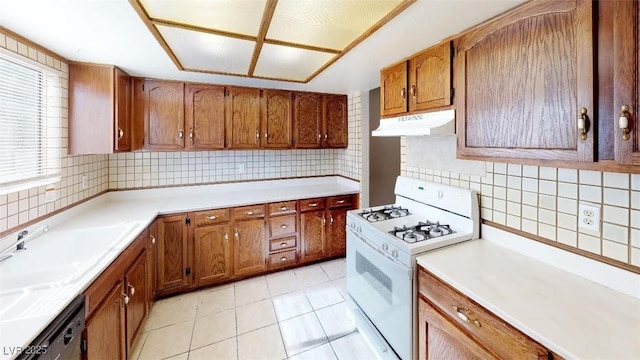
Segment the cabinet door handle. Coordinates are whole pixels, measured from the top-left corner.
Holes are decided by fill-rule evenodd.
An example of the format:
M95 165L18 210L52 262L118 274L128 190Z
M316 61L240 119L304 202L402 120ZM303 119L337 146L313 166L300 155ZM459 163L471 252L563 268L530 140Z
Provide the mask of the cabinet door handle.
M118 139L122 139L124 135L124 131L120 128L118 126Z
M334 221L333 217L334 216L330 215L330 225L333 225Z
M403 87L401 90L400 94L402 99L406 99L406 89Z
M307 206L312 207L317 207L318 205L318 203L311 203Z
M344 204L346 201L346 199L341 199L343 200L338 200L337 203L340 204Z
M320 141L322 136L321 137L321 133L319 133L317 134L318 140L319 141Z
M411 89L411 94L414 99L416 98L416 88L415 84L412 84Z
M286 211L287 209L287 207L285 206L283 206L281 207L280 208L281 211Z
M281 227L282 229L286 229L287 227L287 225L286 224L282 224Z
M260 136L259 130L256 130L256 140L259 140Z
M178 136L180 139L183 139L183 134L184 136L183 131L184 130L180 130Z
M190 129L189 136L192 143L194 142L194 136L193 129Z
M625 105L621 107L621 112L618 123L622 133L622 139L627 142L630 138L629 115L630 115L629 110L629 105Z
M326 218L324 214L322 217L323 226L324 225L326 225Z
M268 134L266 130L264 133L264 135L265 141L268 137Z
M282 247L286 247L288 244L285 242L284 242L279 245Z
M124 304L126 305L128 304L130 299L128 295L124 293L121 295L123 296Z
M130 284L128 284L129 292L132 297L135 293L135 289L134 286L133 286Z
M472 324L478 327L481 327L481 325L479 321L477 320L473 320L469 319L469 317L463 313L464 309L454 305L454 306L451 307L457 312L457 315L459 318L467 323Z
M229 240L228 239L228 234L226 231L224 237L225 241Z
M579 131L582 140L586 140L587 138L587 134L589 125L588 123L589 119L587 113L587 109L583 107L580 111L581 114L578 118L577 123L577 127Z
M325 133L324 138L325 143L328 139L328 133Z
M239 233L238 229L235 229L235 233L234 235L237 240L239 237Z
M250 211L246 212L246 215L250 215L248 216L253 215L254 215L254 211Z
M156 243L156 239L155 236L151 236L151 243L154 244Z
M210 220L214 220L218 217L214 215L213 215L206 217Z

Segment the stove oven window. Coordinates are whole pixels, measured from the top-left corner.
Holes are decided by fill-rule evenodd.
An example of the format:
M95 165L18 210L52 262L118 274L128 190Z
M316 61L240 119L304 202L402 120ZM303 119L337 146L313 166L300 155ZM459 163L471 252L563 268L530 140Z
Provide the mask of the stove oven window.
M371 286L374 289L378 292L387 303L392 304L392 290L393 288L391 279L382 272L366 258L356 251L356 270Z

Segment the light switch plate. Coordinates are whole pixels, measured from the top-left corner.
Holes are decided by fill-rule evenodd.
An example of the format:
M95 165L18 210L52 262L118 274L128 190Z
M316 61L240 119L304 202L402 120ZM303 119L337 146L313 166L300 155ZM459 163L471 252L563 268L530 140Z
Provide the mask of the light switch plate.
M588 230L593 232L600 233L600 207L581 203L579 204L578 219L578 227L581 229Z

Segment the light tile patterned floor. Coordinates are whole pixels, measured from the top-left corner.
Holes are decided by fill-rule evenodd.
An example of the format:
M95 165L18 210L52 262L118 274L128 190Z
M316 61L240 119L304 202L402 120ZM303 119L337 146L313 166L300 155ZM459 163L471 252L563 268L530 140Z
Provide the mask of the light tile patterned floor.
M321 360L370 360L375 358L368 345L356 330L344 300L346 295L345 274L345 259L339 259L322 263L275 273L165 299L156 302L135 345L131 359L228 360L262 359Z

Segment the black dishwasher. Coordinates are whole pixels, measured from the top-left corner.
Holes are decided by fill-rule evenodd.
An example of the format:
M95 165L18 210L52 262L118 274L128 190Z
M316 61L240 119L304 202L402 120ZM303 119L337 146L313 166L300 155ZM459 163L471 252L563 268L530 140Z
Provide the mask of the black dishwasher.
M85 301L84 296L82 293L72 301L35 339L28 347L24 348L18 359L61 360L76 360L80 359L81 351L81 339L82 333L85 327Z

